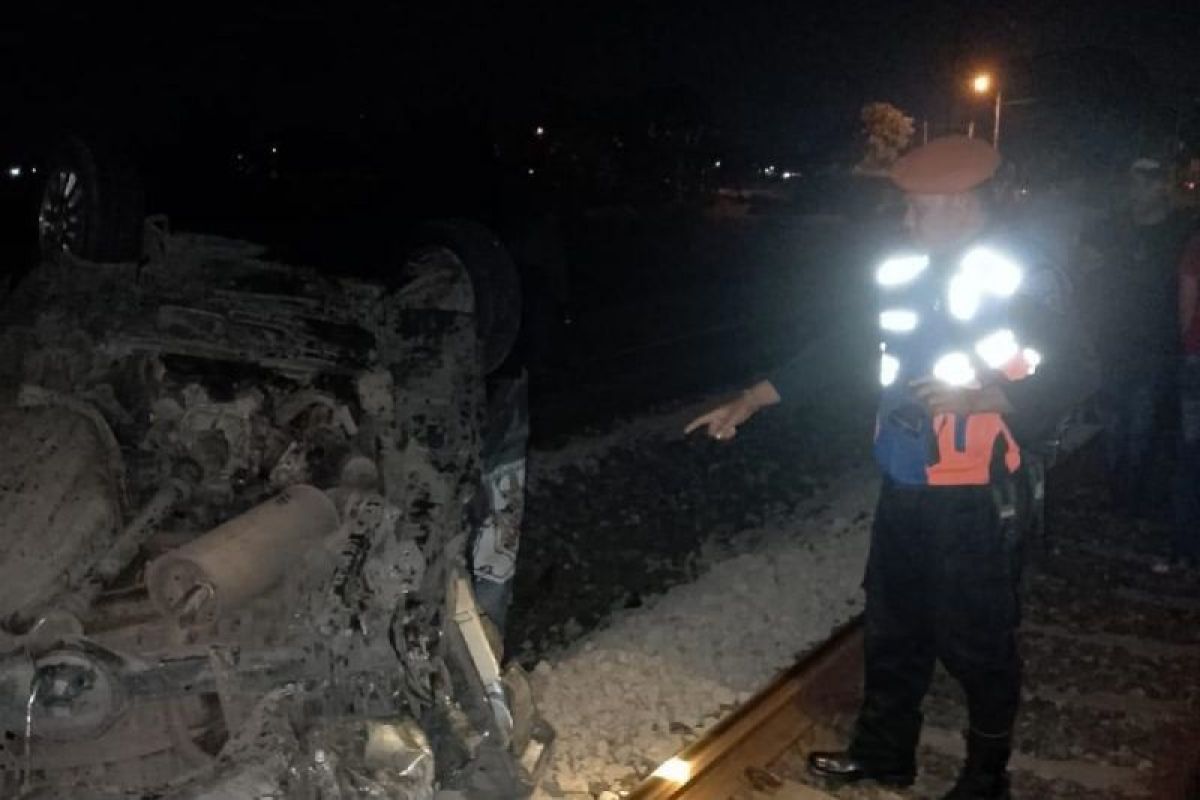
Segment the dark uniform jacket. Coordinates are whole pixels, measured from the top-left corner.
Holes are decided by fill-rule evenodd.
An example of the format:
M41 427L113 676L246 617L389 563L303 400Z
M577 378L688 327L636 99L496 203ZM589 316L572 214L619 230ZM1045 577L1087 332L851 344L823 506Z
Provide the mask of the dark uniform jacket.
M1051 434L1069 411L1096 390L1099 378L1093 353L1071 307L1070 291L1060 273L1040 253L1013 237L996 232L983 235L950 252L936 255L910 251L895 254L879 263L874 276L879 298L879 376L882 387L875 439L875 456L887 478L904 485L982 485L1020 468L1022 447L1034 447ZM930 415L917 400L908 383L929 376L962 387L998 383L1014 408L1012 414ZM786 402L810 397L826 370L813 369L819 347L811 348L768 377Z

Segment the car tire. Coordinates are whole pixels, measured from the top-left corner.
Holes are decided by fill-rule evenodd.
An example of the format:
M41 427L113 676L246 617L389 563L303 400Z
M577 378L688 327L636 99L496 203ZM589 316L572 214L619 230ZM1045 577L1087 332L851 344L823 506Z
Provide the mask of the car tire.
M129 162L112 151L73 135L64 139L49 155L38 199L38 242L42 258L53 257L64 250L87 260L105 262L135 260L140 257L145 204L144 187L137 172Z
M512 258L495 234L484 225L470 220L450 219L430 222L420 227L415 242L420 245L439 245L448 248L463 262L471 279L475 297L477 326L482 360L485 374L493 372L508 358L519 332L522 313L522 299L519 275Z

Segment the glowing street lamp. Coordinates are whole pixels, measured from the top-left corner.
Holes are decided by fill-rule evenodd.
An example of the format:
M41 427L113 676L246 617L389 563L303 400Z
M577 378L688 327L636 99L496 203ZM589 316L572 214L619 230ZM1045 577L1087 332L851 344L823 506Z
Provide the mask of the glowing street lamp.
M1000 132L1002 97L1002 93L997 82L994 87L995 92L993 136L993 147L998 149ZM993 77L988 73L982 72L976 74L971 81L971 88L977 95L985 95L993 90Z

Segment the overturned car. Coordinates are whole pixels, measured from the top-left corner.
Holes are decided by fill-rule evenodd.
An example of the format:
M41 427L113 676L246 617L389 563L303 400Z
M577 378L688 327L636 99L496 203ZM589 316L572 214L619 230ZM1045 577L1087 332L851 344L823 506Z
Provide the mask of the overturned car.
M270 261L252 244L147 227L147 256L137 263L96 264L64 254L37 267L5 301L0 351L0 791L3 797L340 798L524 797L530 793L550 753L553 733L537 714L528 683L517 667L501 670L496 632L477 606L466 558L480 521L483 374L473 283L461 255L442 245L417 248L382 281L340 279Z

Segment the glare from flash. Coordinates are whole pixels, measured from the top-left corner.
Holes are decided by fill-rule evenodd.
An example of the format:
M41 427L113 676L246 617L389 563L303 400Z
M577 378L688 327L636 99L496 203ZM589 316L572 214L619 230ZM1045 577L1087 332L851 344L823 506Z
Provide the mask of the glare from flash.
M892 385L897 379L900 369L900 362L893 355L884 352L881 357L880 370L880 381L882 386L886 388Z
M1026 363L1030 375L1034 374L1042 361L1042 357L1040 353L1033 348L1025 348L1022 353L1024 359Z
M967 321L973 318L979 306L981 293L979 282L973 275L967 273L953 276L949 284L949 308L953 316L960 320Z
M951 279L949 287L949 305L951 313L960 320L967 321L973 318L985 294L1001 298L1007 298L1013 295L1022 281L1022 270L1020 266L1006 258L986 248L974 248L962 259L960 271Z
M992 369L1001 369L1021 351L1013 330L1005 328L990 334L977 342L975 346L975 351L984 362Z
M975 372L971 365L969 357L963 352L953 352L939 358L933 368L933 374L935 378L953 387L961 387L966 386L975 380Z
M910 282L923 272L929 265L929 258L925 256L902 256L888 259L881 264L876 273L876 280L883 287L896 287Z
M678 784L684 784L691 778L691 767L687 762L677 757L672 757L660 765L652 774L653 777L657 777Z
M913 331L918 326L919 316L915 311L904 309L888 309L880 313L879 320L881 328L890 332L904 333Z
M989 249L980 247L972 249L963 258L961 264L963 270L977 281L980 288L995 296L1005 298L1012 296L1019 287L1022 280L1022 270L1020 266L1007 258Z

